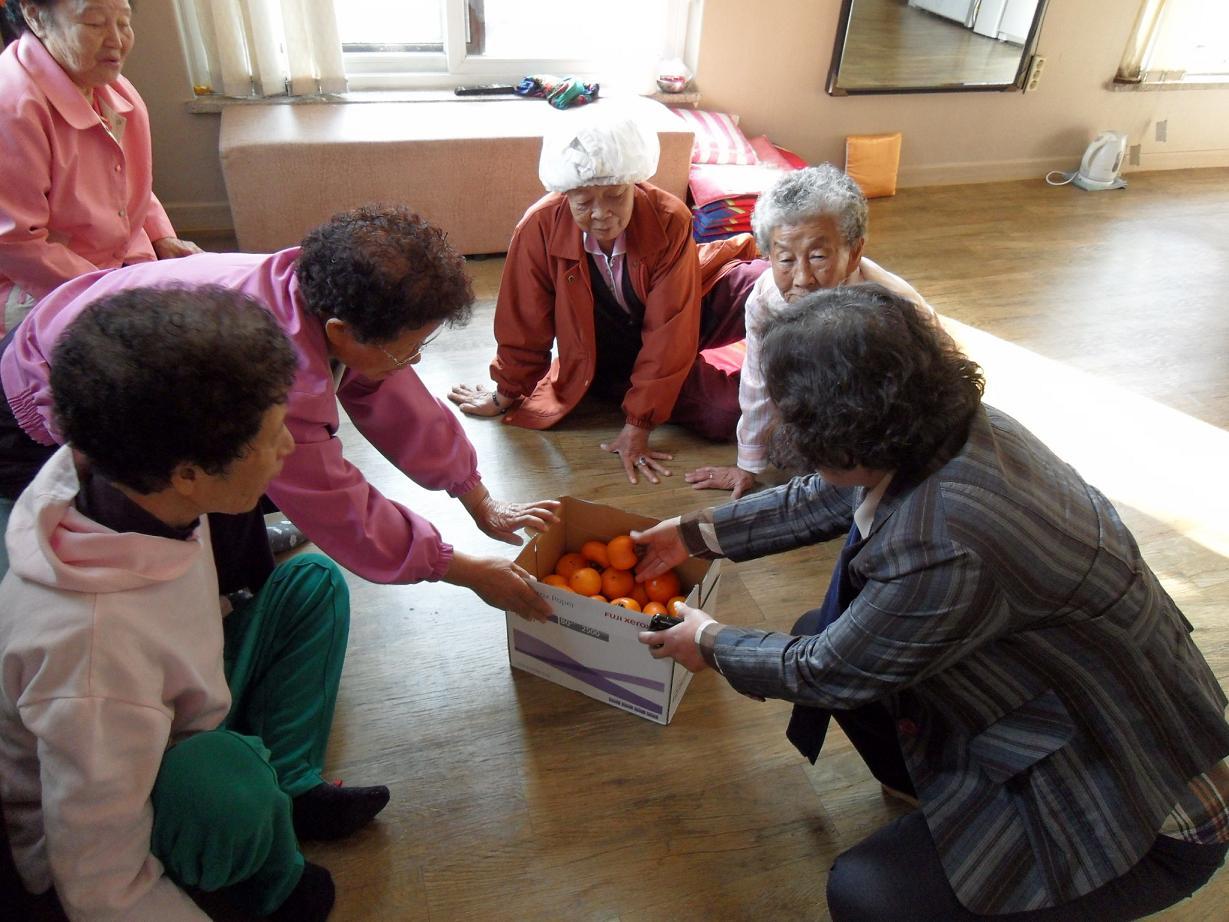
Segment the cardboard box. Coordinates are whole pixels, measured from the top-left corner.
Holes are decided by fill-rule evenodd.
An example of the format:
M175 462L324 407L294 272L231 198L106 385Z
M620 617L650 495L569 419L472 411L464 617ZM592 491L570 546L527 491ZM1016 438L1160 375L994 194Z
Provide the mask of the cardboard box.
M509 658L512 666L660 724L669 723L693 674L668 659L654 659L636 636L647 627L650 617L637 612L613 606L540 582L534 588L551 603L553 614L549 622L533 622L506 612ZM619 534L650 527L658 520L567 497L561 497L560 523L528 542L516 562L539 578L551 573L560 556L590 540L607 541ZM721 562L692 559L675 568L684 586L691 586L686 602L713 615Z

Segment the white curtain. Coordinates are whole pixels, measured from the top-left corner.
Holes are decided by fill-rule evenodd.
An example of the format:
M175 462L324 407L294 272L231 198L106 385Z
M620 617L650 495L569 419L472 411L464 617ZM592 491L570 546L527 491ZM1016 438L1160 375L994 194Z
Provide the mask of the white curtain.
M191 0L192 11L197 19L197 33L216 47L206 50L206 57L215 62L217 72L212 74L215 91L220 86L222 94L235 97L330 94L345 93L347 86L333 0Z
M1141 82L1148 55L1156 39L1159 25L1166 0L1142 0L1136 20L1118 70L1116 80L1127 82Z

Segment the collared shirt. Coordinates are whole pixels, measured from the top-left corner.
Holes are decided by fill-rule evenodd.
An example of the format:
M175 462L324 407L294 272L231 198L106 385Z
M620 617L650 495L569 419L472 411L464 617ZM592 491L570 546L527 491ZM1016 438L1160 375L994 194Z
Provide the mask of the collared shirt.
M623 285L626 256L626 231L615 240L609 255L604 251L596 238L587 233L583 233L583 248L594 257L593 262L597 267L605 284L624 311L631 313L623 292Z
M1160 831L1161 835L1197 844L1220 844L1229 843L1229 759L1217 764L1191 781L1189 787L1166 819Z
M862 500L854 512L853 518L861 536L866 537L869 533L879 504L894 476L895 471L888 471L875 486L866 490Z

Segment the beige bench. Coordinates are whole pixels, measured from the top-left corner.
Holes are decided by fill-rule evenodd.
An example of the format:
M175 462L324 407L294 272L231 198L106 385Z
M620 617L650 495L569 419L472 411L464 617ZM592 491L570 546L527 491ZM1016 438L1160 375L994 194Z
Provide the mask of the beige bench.
M404 203L447 231L454 246L464 254L505 252L513 229L527 207L544 194L537 172L542 135L556 119L569 117L543 101L517 98L501 100L231 106L223 111L220 145L221 161L238 242L243 251L269 252L297 243L306 231L340 210L371 202ZM654 183L685 199L693 132L663 105L648 99L620 101L638 107L647 125L657 127L663 151Z

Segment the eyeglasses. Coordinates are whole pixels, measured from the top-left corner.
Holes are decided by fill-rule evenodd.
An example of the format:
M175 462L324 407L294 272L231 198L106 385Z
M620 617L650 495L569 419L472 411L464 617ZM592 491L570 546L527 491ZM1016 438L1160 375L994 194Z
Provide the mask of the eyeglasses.
M407 367L419 358L424 350L441 335L442 330L438 330L425 340L412 352L408 356L399 359L383 346L377 346L393 364L395 368L399 369Z

